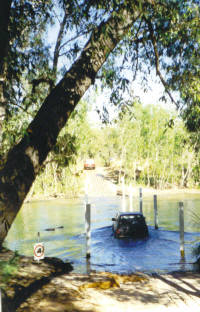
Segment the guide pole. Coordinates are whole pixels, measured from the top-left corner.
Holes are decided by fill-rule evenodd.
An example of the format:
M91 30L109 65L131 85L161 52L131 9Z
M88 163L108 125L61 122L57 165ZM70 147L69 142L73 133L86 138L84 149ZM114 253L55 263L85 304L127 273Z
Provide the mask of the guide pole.
M139 188L139 199L140 213L143 214L143 205L142 192L142 188Z
M130 212L133 211L133 189L131 185L129 187L129 210Z
M90 245L91 247L91 204L89 204L87 203L85 207L85 224L86 240L86 257L87 259L90 258L91 254Z
M37 240L39 244L40 238L40 232L38 232L37 235Z
M86 258L86 269L87 275L90 275L91 271L90 258Z
M88 204L88 183L89 185L88 180L86 177L85 184L85 203Z
M124 212L126 210L125 195L125 184L124 177L122 177L122 211Z
M154 195L154 219L155 229L158 229L158 218L157 203L157 195Z
M185 258L184 241L184 211L183 202L179 202L179 222L180 238L180 249L181 259L184 259Z

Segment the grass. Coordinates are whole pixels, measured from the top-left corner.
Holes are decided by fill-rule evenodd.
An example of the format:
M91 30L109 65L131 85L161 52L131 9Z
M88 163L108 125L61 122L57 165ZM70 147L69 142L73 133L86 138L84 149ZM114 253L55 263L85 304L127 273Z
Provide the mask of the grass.
M19 256L17 252L15 252L12 258L8 261L0 261L0 283L4 285L4 284L8 282L11 277L15 275L18 269L18 264Z

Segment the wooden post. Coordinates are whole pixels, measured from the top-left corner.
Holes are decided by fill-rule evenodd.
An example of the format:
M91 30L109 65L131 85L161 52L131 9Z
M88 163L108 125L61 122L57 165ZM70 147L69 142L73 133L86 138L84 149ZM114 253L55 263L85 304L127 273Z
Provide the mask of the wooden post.
M131 185L129 187L129 210L130 212L133 211L133 189Z
M143 205L142 192L142 188L139 188L139 199L140 213L143 214Z
M154 195L154 219L155 229L158 229L158 218L157 203L157 195Z
M179 202L179 222L180 238L180 249L181 259L184 259L185 258L184 243L184 211L183 202Z
M91 240L91 206L90 204L86 204L85 215L85 224L86 240L86 258L90 258L91 250L90 252Z
M122 211L124 212L126 210L125 195L125 184L124 177L122 177Z

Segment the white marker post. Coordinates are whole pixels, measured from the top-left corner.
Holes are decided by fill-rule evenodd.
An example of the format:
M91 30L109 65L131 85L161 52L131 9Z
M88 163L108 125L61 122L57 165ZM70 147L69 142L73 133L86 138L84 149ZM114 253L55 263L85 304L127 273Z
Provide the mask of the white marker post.
M90 258L91 254L90 245L91 247L91 205L87 203L85 207L85 224L86 240L86 257L87 259Z
M86 177L85 184L85 203L88 204L88 190L89 186L88 188L89 183L87 178Z
M126 209L125 196L125 184L124 177L121 178L122 182L122 210L124 213Z
M185 258L184 243L184 211L183 202L179 202L179 222L180 238L180 249L181 259L184 259Z
M133 211L133 189L131 185L129 187L129 210L130 212Z
M158 229L158 218L157 203L157 195L154 195L154 221L155 229Z
M139 188L139 199L140 213L143 214L143 205L142 192L142 188Z

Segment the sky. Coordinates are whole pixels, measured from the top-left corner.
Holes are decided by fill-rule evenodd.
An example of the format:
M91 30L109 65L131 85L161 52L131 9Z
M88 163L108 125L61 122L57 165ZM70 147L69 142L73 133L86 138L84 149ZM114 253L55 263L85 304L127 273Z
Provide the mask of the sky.
M132 83L133 95L140 98L141 102L143 105L154 104L158 104L170 110L174 108L174 104L171 103L170 99L165 103L160 100L160 99L163 94L164 87L163 87L161 83L160 84L157 78L156 79L155 71L152 70L151 74L152 75L148 77L148 85L149 85L151 89L150 89L146 92L145 93L142 87L142 84L139 77ZM109 95L108 95L104 92L105 93L102 92L95 96L92 100L93 101L92 110L90 113L90 119L96 121L94 122L98 122L98 115L95 110L96 110L96 107L101 108L103 104L108 104L105 106L110 106L109 103ZM54 48L54 46L58 33L58 24L56 23L52 32L52 28L47 35L49 44ZM59 66L67 65L67 61L65 57L61 57L59 61ZM67 68L70 65L68 64Z
M166 109L171 111L176 109L174 104L171 101L167 95L168 99L166 103L160 100L163 94L164 90L164 88L160 82L159 82L154 73L152 73L150 78L149 76L149 83L150 89L146 92L145 93L141 85L141 82L138 78L132 85L132 87L134 96L136 96L140 98L142 104L145 105L153 104L154 105L158 105ZM101 108L103 104L109 107L109 95L105 93L102 92L97 95L91 100L92 104L92 109L89 113L89 119L92 123L99 124L101 123L99 117L98 113L96 111L96 107ZM115 115L111 107L110 112L111 110L111 115L113 116ZM176 100L176 97L173 93L173 96Z
M140 85L140 81L136 81L134 86L135 88L134 92L136 96L139 96L141 100L141 102L145 105L151 104L155 104L155 105L159 104L164 107L168 109L172 109L175 108L174 104L172 104L170 98L169 100L169 96L167 96L168 99L166 103L165 103L159 99L162 97L164 91L164 87L163 86L159 81L154 81L152 78L150 82L149 80L149 85L151 88L151 90L149 90L146 92L143 91ZM154 78L156 77L153 74Z

